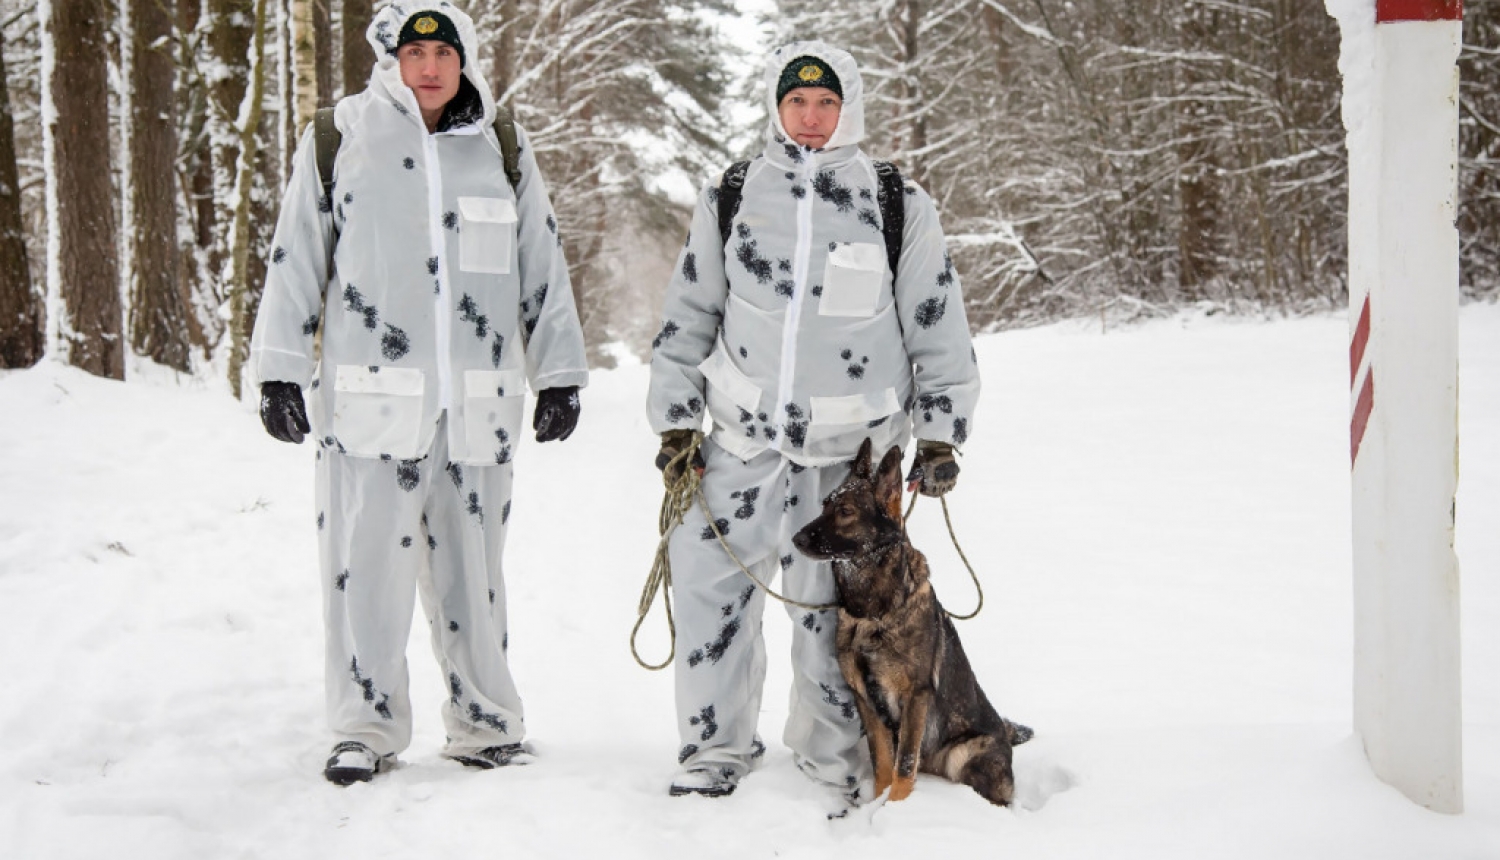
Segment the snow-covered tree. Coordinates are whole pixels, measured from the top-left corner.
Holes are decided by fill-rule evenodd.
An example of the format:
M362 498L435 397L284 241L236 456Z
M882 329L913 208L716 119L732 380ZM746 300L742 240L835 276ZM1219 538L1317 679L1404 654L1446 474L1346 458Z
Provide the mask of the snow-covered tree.
M727 133L717 113L725 84L727 47L699 13L705 9L727 13L729 4L723 0L505 0L475 11L481 37L491 39L491 73L498 102L511 105L520 123L528 130L562 226L575 294L594 363L606 366L611 360L602 347L625 336L630 320L611 320L612 293L639 294L641 287L633 273L616 266L607 249L609 236L635 231L646 236L669 234L680 242L682 206L668 199L655 180L677 170L697 181L719 162Z
M254 0L251 51L252 60L242 109L236 123L239 140L233 190L228 273L225 278L229 296L231 336L228 364L228 376L232 391L238 396L240 392L242 366L248 355L253 324L263 286L263 267L251 265L250 259L255 246L251 221L260 153L260 135L263 112L266 73L267 0Z
M1461 278L1466 294L1493 297L1500 295L1500 0L1470 0L1464 4L1464 46L1459 62L1461 71L1460 122L1459 224L1462 263Z
M1102 0L890 0L804 4L781 0L777 24L781 39L820 37L849 48L861 63L868 90L868 151L891 159L937 199L959 269L965 276L971 319L982 327L1119 307L1130 313L1196 302L1286 307L1330 302L1338 293L1343 244L1341 128L1338 123L1337 31L1320 5L1286 0L1144 0L1126 5Z
M180 284L176 182L177 130L174 89L175 65L172 53L173 0L126 0L129 37L129 121L125 123L129 158L129 203L127 224L129 248L130 343L135 352L166 366L186 372L191 368L186 296Z
M43 348L42 335L41 305L30 275L22 216L22 207L16 145L4 62L5 28L0 25L0 368L10 369L29 367L41 357Z
M373 16L372 0L342 0L340 5L341 19L341 33L342 91L344 95L356 94L364 89L376 59L365 35Z
M51 47L51 67L43 66L51 112L43 119L48 163L50 226L48 238L49 296L49 350L92 375L124 379L123 325L116 240L115 197L112 172L106 35L110 8L97 0L43 0L38 9L45 15L45 40Z
M318 39L328 34L319 32L318 17L315 13L315 7L321 4L316 0L290 0L290 17L291 73L294 109L294 129L292 133L294 140L312 119L320 104L319 69L317 43Z

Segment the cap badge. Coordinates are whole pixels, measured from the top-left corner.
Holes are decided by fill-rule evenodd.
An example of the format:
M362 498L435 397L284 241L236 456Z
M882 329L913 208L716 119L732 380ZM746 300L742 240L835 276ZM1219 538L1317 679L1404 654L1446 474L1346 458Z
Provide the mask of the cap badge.
M823 76L823 69L817 65L809 64L800 69L798 73L798 78L804 82L814 82L820 80Z
M415 32L421 35L428 35L436 31L439 26L434 18L425 16L415 21L413 25Z

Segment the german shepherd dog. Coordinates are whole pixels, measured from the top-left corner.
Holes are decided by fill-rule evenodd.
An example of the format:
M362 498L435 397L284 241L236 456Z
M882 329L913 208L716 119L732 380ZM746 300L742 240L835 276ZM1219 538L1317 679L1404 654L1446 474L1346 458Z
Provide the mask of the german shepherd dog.
M865 440L845 481L826 498L821 515L793 536L796 547L810 558L831 560L838 598L837 658L864 724L874 769L877 796L890 788L889 800L902 800L911 794L918 770L965 784L996 805L1009 805L1014 795L1012 747L1031 738L1033 730L1000 717L980 688L953 624L934 594L925 557L909 543L902 524L901 448L892 447L872 474L870 439Z

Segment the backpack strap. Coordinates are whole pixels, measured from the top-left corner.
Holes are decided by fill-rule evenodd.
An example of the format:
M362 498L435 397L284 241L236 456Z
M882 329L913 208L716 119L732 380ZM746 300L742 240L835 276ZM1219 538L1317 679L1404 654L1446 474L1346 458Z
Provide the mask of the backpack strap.
M522 177L519 165L519 146L514 118L508 108L496 104L496 118L493 126L500 144L505 174L513 189L517 191Z
M750 161L741 161L733 164L723 172L718 190L717 204L719 229L721 237L721 244L727 246L730 236L732 223L741 203L743 187Z
M314 140L316 151L316 164L325 199L332 195L334 162L341 143L341 134L334 121L335 108L331 107L317 109L314 118ZM500 145L505 174L513 189L517 189L522 177L519 165L519 144L514 120L508 109L498 106L494 126Z
M333 171L334 163L341 141L341 135L334 121L335 108L331 107L317 109L314 116L314 140L316 152L316 164L325 200L331 198L333 183Z
M905 189L904 180L895 164L890 162L877 161L873 163L877 176L877 198L881 215L889 268L894 279L897 273L902 250L905 219Z

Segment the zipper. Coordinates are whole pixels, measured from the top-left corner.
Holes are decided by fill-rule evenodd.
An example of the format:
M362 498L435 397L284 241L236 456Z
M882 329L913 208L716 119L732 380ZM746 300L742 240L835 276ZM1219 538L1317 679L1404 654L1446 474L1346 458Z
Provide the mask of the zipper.
M780 370L776 403L777 419L782 428L777 437L775 449L786 454L790 447L786 428L792 419L786 408L792 403L797 360L797 340L803 301L806 292L812 233L812 180L817 170L817 154L808 151L801 178L807 191L798 201L796 214L797 238L793 256L793 293L789 300L782 333ZM804 415L803 420L810 420L810 416Z
M436 136L424 131L424 157L427 176L429 220L429 239L432 253L430 259L435 258L438 262L436 277L437 289L434 298L436 349L435 359L439 390L439 408L450 412L450 430L452 425L453 387L451 364L451 322L448 305L449 286L444 252L445 244L442 227L442 184Z

